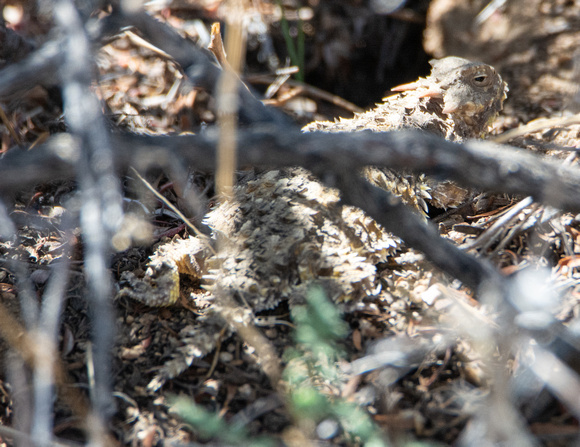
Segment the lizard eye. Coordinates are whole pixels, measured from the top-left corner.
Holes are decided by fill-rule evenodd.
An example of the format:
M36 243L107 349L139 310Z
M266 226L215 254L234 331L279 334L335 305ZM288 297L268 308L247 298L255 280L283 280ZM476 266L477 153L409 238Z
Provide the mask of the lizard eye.
M489 75L493 74L488 71L488 70L481 69L476 71L476 72L472 74L472 82L474 86L481 87L485 87L489 85L493 82L492 77Z

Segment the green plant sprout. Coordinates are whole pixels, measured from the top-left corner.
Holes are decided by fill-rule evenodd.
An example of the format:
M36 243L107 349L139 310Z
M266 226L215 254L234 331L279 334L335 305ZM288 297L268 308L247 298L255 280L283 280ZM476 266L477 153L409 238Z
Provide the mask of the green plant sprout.
M346 442L369 447L388 446L381 431L372 420L366 411L356 404L346 401L338 395L343 377L338 364L344 353L339 344L349 331L336 306L328 300L324 291L321 287L316 286L311 288L306 298L306 304L292 309L291 314L296 327L295 338L298 346L287 351L285 355L288 360L288 365L283 373L288 387L289 399L292 411L300 426L300 420L311 426L328 419L333 420L340 425Z
M277 444L273 439L262 437L256 437L250 436L242 425L236 424L230 424L215 413L208 412L190 399L185 397L176 397L171 403L173 411L177 413L184 421L191 425L196 432L204 438L217 440L230 445L265 447L273 447Z
M312 436L317 425L324 421L333 421L340 430L333 436L342 436L341 441L348 445L362 445L366 447L384 447L388 445L383 433L365 410L355 403L349 402L340 397L340 387L344 380L344 376L338 365L345 352L339 345L348 333L348 326L341 318L340 312L334 304L328 300L322 287L314 286L309 291L306 297L306 304L295 306L290 313L296 326L295 334L296 346L285 351L284 358L287 362L283 375L286 392L285 400L296 425L305 431L307 435ZM230 424L216 414L207 411L188 398L180 397L172 401L173 410L203 438L215 440L233 445L248 445L260 447L268 447L280 444L272 438L250 436L245 428L240 425Z
M300 82L304 82L304 76L305 38L303 27L303 22L298 14L298 22L297 27L298 33L296 37L296 45L291 34L290 26L285 14L285 9L281 0L275 0L281 11L281 22L282 32L286 46L292 65L297 66L299 70L295 75L296 80Z

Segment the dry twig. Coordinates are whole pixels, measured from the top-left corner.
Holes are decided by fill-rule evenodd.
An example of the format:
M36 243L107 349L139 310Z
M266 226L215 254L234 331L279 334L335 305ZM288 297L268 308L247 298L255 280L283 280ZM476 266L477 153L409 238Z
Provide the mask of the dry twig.
M289 79L285 82L289 87L299 88L304 93L309 96L326 101L336 106L340 107L353 113L361 113L365 110L356 105L340 97L313 86ZM253 75L245 78L249 83L264 84L271 84L277 80L277 78L273 78L272 75Z

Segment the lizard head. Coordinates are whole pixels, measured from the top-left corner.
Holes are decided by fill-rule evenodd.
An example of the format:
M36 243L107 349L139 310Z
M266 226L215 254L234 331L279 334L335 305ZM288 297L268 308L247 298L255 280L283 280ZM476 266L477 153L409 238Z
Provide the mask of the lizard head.
M419 98L437 98L443 102L442 113L449 116L456 121L462 121L472 129L474 135L485 133L490 123L502 108L508 89L507 85L493 67L480 62L474 62L458 57L449 57L442 59L429 61L432 68L431 74L426 78L422 78L415 82L393 88L392 91L413 91Z

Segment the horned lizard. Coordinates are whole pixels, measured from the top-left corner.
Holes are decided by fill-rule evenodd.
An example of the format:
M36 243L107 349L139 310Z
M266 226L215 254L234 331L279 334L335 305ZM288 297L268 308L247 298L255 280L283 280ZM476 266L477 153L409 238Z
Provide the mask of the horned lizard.
M248 303L254 312L272 308L285 299L297 300L304 295L309 284L315 280L325 284L334 301L347 301L362 294L370 295L376 292L375 264L384 261L401 244L400 240L382 229L376 222L357 208L339 205L340 196L337 190L324 186L307 171L300 167L249 175L237 188L235 199L221 204L207 214L204 222L211 228L220 248L216 255L211 254L209 241L199 237L175 240L160 244L151 257L143 279L138 279L133 272L123 272L121 295L141 301L150 306L167 306L175 303L179 295L179 275L185 275L202 282L205 288L210 290L216 283L235 294L242 303Z
M293 303L301 300L312 282L322 283L331 298L345 308L356 304L362 297L377 295L382 287L376 266L401 247L401 241L384 230L372 219L357 208L341 205L338 191L323 185L307 171L301 168L290 168L257 174L250 173L235 189L235 198L222 203L206 215L205 223L211 228L220 248L215 256L211 253L210 242L197 236L162 244L151 258L148 269L143 278L138 278L132 273L122 274L120 295L135 298L149 305L168 305L174 303L179 295L179 276L187 275L202 283L210 293L218 287L251 312L258 312L276 307L283 301ZM478 136L486 131L489 121L501 108L507 89L501 78L490 66L453 57L431 62L433 69L429 77L397 88L401 93L387 99L373 110L359 115L352 119L335 122L315 122L305 127L304 131L346 132L363 130L382 131L407 127L417 127L455 141ZM382 180L369 171L366 176L399 194L406 188L398 188L402 175L383 170ZM177 368L173 364L171 372L162 370L150 388L154 389L187 367L192 355ZM212 349L211 336L194 354L200 356ZM422 193L426 198L429 192L426 188Z

